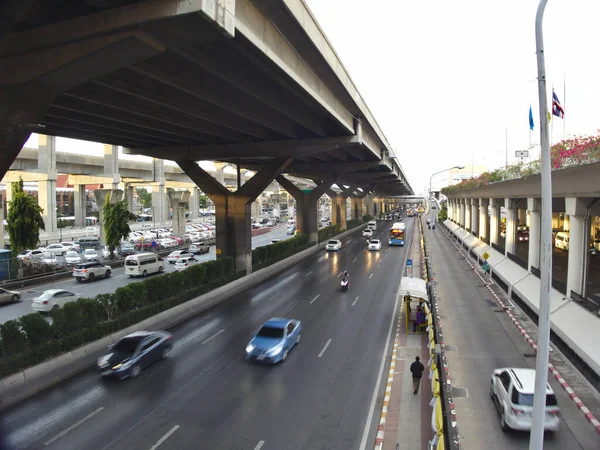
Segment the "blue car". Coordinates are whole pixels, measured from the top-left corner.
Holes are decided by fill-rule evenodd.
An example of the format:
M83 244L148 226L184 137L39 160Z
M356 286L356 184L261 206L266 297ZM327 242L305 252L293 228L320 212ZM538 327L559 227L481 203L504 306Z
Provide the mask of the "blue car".
M292 319L278 318L270 318L258 331L246 347L246 359L270 364L274 364L285 361L292 348L299 343L301 338L302 326L300 321Z
M108 354L99 358L97 364L101 375L105 377L112 377L120 379L137 377L145 367L161 359L165 359L169 357L172 349L172 335L163 331L137 331L122 338L108 348L109 352Z

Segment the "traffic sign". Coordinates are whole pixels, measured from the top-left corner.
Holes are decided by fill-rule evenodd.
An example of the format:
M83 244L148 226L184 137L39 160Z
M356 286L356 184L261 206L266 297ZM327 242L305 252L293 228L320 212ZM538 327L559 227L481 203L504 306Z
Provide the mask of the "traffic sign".
M482 255L482 258L487 261L490 257L490 254L486 252L485 251Z
M153 248L157 246L155 245L157 245L155 241L153 240L151 243L151 245Z
M216 253L217 255L221 255L222 251L220 248L216 248Z
M406 263L407 267L412 267L412 261L411 259L407 259Z

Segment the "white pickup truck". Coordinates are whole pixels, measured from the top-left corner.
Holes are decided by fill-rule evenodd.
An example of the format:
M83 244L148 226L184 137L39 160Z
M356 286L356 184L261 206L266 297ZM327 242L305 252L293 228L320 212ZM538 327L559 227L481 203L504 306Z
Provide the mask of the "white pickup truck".
M75 277L78 282L85 280L93 281L95 278L100 277L106 278L110 277L112 268L110 266L104 265L98 262L90 262L86 263L78 264L73 270L73 277Z

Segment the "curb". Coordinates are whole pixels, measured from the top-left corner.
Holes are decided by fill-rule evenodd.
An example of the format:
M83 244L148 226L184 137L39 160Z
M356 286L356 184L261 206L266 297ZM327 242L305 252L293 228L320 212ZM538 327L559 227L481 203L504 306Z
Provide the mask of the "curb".
M559 383L563 389L567 392L570 398L576 405L579 410L581 410L588 422L594 426L597 433L600 435L600 423L579 398L574 391L568 384L552 363L548 362L548 369ZM473 271L486 285L486 287L492 295L498 302L502 308L521 333L524 338L534 350L537 354L538 346L503 301L493 290L476 269L478 267L474 267ZM447 233L444 232L445 236L452 242ZM462 256L467 260L468 256ZM549 352L552 352L551 347Z

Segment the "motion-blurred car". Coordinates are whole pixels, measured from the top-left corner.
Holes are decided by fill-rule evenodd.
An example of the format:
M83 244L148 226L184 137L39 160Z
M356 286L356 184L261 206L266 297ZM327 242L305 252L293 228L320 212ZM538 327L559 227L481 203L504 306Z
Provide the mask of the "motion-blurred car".
M189 255L181 257L175 262L174 270L177 271L181 271L186 269L198 263L198 262L192 255Z
M377 251L381 250L381 241L377 239L373 239L369 241L368 250L372 250Z
M24 250L17 255L17 258L21 260L25 263L41 262L43 260L43 256L45 249L41 248L33 250Z
M288 353L300 342L302 329L301 321L297 320L282 318L271 318L259 329L246 348L246 359L254 361L258 361L273 364L287 360Z
M97 362L98 369L101 375L105 377L114 377L120 379L137 377L145 367L161 359L165 359L169 357L173 347L171 334L163 331L138 331L125 336L115 343L109 346L107 355L100 357Z
M372 237L373 233L373 230L369 228L363 230L362 236L365 237Z
M189 252L194 255L198 255L205 254L209 253L210 249L211 248L207 245L203 244L191 244L188 249Z
M13 303L20 301L21 297L21 293L17 291L9 290L2 288L0 288L0 304Z
M326 245L326 250L329 251L336 251L340 250L342 245L340 240L329 240L327 244Z
M527 431L531 430L536 369L522 368L502 368L494 370L491 378L490 391L490 396L494 401L500 415L500 426L504 432L510 429ZM544 430L558 431L560 423L558 402L551 387L547 383Z
M80 296L71 292L59 289L51 289L45 291L37 297L33 299L32 306L33 311L44 312L48 312L54 309L58 309L64 306L65 303L78 300Z
M109 247L105 245L106 246L102 246L101 251L102 255L104 259L109 259L110 257ZM118 256L118 251L115 247L112 252L113 257L117 258Z
M93 281L97 278L109 278L111 274L111 267L107 265L102 264L98 262L85 262L77 265L73 270L73 277L79 282L84 280Z

